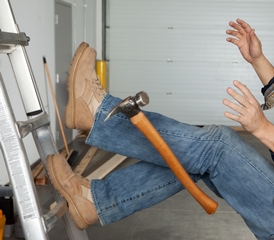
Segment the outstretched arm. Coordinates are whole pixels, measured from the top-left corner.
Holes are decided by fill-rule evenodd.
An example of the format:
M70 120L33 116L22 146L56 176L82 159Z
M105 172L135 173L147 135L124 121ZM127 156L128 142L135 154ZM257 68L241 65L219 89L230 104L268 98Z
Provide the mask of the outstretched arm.
M236 22L229 22L229 24L234 30L228 30L225 32L233 37L227 37L227 41L232 43L238 47L244 59L251 64L254 69L259 77L263 84L263 85L267 85L270 79L272 79L274 75L274 68L264 55L262 51L262 47L261 43L259 39L255 34L255 30L251 28L249 24L244 21L240 19L237 19Z
M274 133L274 125L268 121L263 112L258 102L247 87L238 81L234 81L233 84L241 93L239 93L232 88L228 88L227 91L228 94L238 102L236 103L226 99L223 100L223 104L230 108L232 110L236 113L226 112L224 113L226 117L230 119L240 123L244 129L252 134L257 138L271 150L274 152L274 141L273 137Z

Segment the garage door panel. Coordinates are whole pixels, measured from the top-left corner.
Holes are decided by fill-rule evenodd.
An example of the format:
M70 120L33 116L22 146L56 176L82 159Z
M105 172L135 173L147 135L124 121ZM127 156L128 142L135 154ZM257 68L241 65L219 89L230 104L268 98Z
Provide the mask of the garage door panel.
M222 98L229 97L226 93L226 88L232 85L232 81L236 79L241 81L248 86L257 99L262 102L263 98L260 92L262 85L252 67L243 59L236 46L226 42L226 35L225 30L229 28L228 22L240 17L251 23L263 43L265 53L269 60L274 63L274 18L273 11L274 1L257 1L233 0L228 2L224 0L207 1L197 0L189 1L173 0L169 1L159 0L107 0L107 47L106 51L109 62L109 92L122 98L142 90L148 92L152 102L145 108L154 111L158 111L176 119L199 125L214 124L239 125L227 119L222 115L226 109L222 103ZM274 111L269 111L265 114L274 120Z
M232 80L237 79L246 83L252 88L252 83L257 81L257 76L248 64L244 63L233 63L221 62L217 63L213 62L193 62L189 61L185 62L176 62L168 63L163 61L161 62L154 62L144 61L140 62L130 61L111 61L109 64L109 70L110 74L109 77L110 91L116 90L122 88L129 91L141 88L151 89L157 92L168 92L171 90L177 92L183 92L185 88L188 91L192 89L196 89L196 92L204 92L205 89L209 90L213 90L214 94L219 94L220 90L224 91L224 85L231 86ZM257 91L256 86L254 84L254 90Z
M188 22L188 27L199 26L199 28L213 28L221 22L225 15L228 21L240 17L246 19L253 19L259 23L263 12L266 17L272 18L273 14L273 2L270 0L264 0L260 1L254 0L250 1L244 0L241 1L237 0L232 1L218 0L209 0L205 1L201 0L184 1L178 0L163 1L155 0L108 0L108 14L107 18L109 27L128 27L132 28L139 27L151 27L186 26Z
M145 60L156 61L160 60L165 61L179 61L187 59L194 61L208 61L210 55L210 61L218 61L226 56L236 52L237 49L231 52L231 46L226 41L226 34L209 34L205 32L198 33L193 31L182 31L158 29L154 30L143 29L133 30L127 30L126 35L123 30L114 30L110 30L108 39L115 39L108 46L108 56L109 60ZM235 53L235 57L239 61L243 61L240 55ZM214 48L211 46L214 41ZM122 38L118 36L124 36Z

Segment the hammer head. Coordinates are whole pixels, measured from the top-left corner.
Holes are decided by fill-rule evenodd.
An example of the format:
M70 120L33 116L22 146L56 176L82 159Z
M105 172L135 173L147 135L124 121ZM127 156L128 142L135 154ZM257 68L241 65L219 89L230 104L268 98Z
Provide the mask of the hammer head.
M146 92L142 91L133 96L130 96L126 98L123 100L113 108L105 119L104 121L108 120L111 117L116 114L120 112L124 114L129 118L130 118L136 115L141 111L140 108L148 104L149 102L149 98Z

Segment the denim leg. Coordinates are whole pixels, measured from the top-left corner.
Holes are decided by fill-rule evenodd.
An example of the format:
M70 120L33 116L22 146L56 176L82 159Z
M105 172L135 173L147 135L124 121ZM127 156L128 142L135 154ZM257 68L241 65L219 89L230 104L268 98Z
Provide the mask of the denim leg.
M189 174L196 180L201 176L206 176L214 189L241 215L258 239L269 239L270 235L274 233L274 225L272 220L274 215L274 167L251 146L245 142L230 128L213 126L201 128L182 123L153 112L145 112L146 115L171 148ZM87 139L87 144L93 145L106 150L139 159L150 164L140 165L138 171L123 169L124 182L122 187L120 181L115 188L108 180L99 181L100 186L93 180L91 184L94 198L99 215L103 215L105 210L99 206L105 201L110 201L107 205L116 204L117 195L131 201L130 195L128 199L126 192L131 192L131 183L136 187L135 196L150 189L156 189L160 186L165 186L170 180L165 173L157 175L159 169L166 169L166 163L154 148L140 132L131 123L122 113L114 116L106 122L103 122L110 109L121 100L108 94L103 100L96 114L94 125ZM166 193L163 198L159 198L158 190L153 191L148 198L139 198L139 204L131 208L126 205L123 211L124 217L131 214L135 211L148 207L176 193L181 189L171 183L168 188L162 188ZM114 188L116 193L114 200L107 192L114 193L107 186ZM153 172L153 177L145 172L152 168L158 169ZM99 192L105 192L105 196L98 201ZM137 177L141 175L148 187L144 188L144 183ZM118 179L114 172L109 176ZM107 218L112 218L108 215L103 222L108 223ZM157 183L148 179L157 179ZM120 201L121 206L126 201Z
M172 172L172 171L165 167L159 166L145 162L139 162L122 169L114 171L103 180L91 180L91 189L94 202L100 221L103 226L122 219L132 214L137 211L150 207L172 196L182 190L183 188L181 184Z

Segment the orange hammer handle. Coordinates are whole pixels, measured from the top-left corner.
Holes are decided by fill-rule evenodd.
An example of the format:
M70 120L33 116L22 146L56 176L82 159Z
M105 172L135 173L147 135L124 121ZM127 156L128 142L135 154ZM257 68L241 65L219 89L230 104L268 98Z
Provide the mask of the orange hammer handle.
M158 132L144 114L141 112L136 115L130 119L133 124L141 131L158 151L167 163L170 168L182 184L194 198L204 209L208 214L214 214L219 204L216 202L203 192L193 181L189 176L167 144Z

